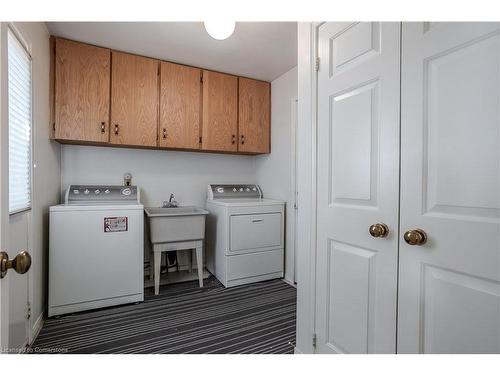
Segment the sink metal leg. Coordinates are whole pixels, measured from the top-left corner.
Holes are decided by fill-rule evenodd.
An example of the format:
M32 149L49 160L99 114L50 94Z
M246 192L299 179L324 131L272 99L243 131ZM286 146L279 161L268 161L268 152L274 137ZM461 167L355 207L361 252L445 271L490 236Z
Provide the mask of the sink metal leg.
M193 259L195 255L195 249L192 249L189 253L189 259L190 257L189 264L189 273L192 273L193 271Z
M203 265L202 252L202 248L201 246L196 248L196 257L198 274L199 282L199 287L203 287Z
M155 252L151 251L150 256L149 277L149 280L153 280L154 276L154 253Z
M160 277L161 263L161 255L162 253L158 251L159 252L154 252L154 277L155 295L159 294Z

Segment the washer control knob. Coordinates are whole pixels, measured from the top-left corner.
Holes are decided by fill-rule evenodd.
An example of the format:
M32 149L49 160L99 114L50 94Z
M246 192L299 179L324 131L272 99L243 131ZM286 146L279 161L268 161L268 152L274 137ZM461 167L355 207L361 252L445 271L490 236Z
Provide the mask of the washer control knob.
M73 194L77 195L81 192L77 189L74 189L73 192Z
M131 190L130 188L126 188L122 190L122 195L129 196L131 194Z
M107 188L104 192L105 194L109 194L110 192L109 188L108 190Z
M91 192L90 191L89 189L85 189L84 192L85 195L87 195Z
M247 187L246 190L248 193L250 190L250 188Z
M97 195L100 194L101 191L98 189L97 189L93 192Z
M235 188L233 188L233 192L236 192L238 190Z
M253 187L252 189L253 191L257 191L256 187Z
M244 192L242 191L245 189L241 188L239 190L240 192Z
M218 187L217 190L218 193L224 193L224 188L222 187Z

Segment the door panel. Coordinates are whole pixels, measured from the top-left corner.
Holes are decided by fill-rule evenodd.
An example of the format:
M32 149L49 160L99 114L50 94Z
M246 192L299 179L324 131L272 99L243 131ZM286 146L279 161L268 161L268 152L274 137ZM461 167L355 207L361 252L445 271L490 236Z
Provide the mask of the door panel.
M398 224L399 96L399 51L400 25L396 23L325 23L319 27L319 55L321 63L318 76L317 241L317 304L316 309L317 351L325 353L394 353L396 349L396 309ZM367 230L374 223L386 223L390 231L387 238L372 238Z
M258 153L270 153L270 83L239 77L239 104L238 108L239 114L238 126L239 134L239 139L238 150L243 152Z
M200 69L165 62L161 62L160 110L160 125L159 142L160 146L165 147L195 149L199 148L201 105L201 85L200 81L201 73Z
M375 260L377 252L373 250L360 248L336 241L330 240L328 244L327 262L328 266L328 287L327 302L328 314L327 321L328 327L327 332L328 336L326 341L332 345L332 349L339 353L368 353L370 340L374 333L373 310L374 304L369 301L375 297L373 287L376 281L374 278L376 270Z
M10 278L9 299L9 320L10 324L9 331L9 347L14 348L21 348L27 344L30 320L27 317L28 296L29 286L28 286L30 274L18 274L13 270L9 270L6 276ZM30 212L9 216L9 250L10 259L16 256L16 252L20 249L26 250L31 253L29 242L30 230L29 232Z
M111 119L110 142L116 144L144 146L157 146L158 114L158 60L113 51L112 56Z
M426 320L424 327L423 353L486 353L495 352L492 348L498 347L498 329L490 324L499 320L499 310L500 285L497 281L487 280L448 270L424 264L422 278L424 291L422 298L423 315Z
M378 165L377 154L378 142L377 138L378 130L378 117L376 108L378 101L378 82L373 82L368 84L353 88L331 97L329 110L331 114L335 114L335 118L332 122L331 135L331 142L332 156L329 169L332 176L332 181L329 191L331 197L330 204L376 205L377 195L376 189L377 185L377 173Z
M109 137L108 130L110 95L110 50L57 38L56 43L55 72L55 138L62 140L97 142L107 142Z
M398 351L404 353L500 353L500 270L499 266L500 234L500 25L492 23L405 23L403 27L401 141L401 234L410 229L421 228L428 234L427 243L422 246L411 246L402 240L400 247L400 272L398 342Z
M362 23L357 23L347 27L344 31L332 37L330 41L331 57L329 61L330 77L340 73L344 70L350 70L353 66L361 64L376 55L380 53L380 24L376 22L366 22Z
M238 135L238 78L230 75L209 71L203 71L203 93L202 150L222 151L237 152L238 145L236 139Z

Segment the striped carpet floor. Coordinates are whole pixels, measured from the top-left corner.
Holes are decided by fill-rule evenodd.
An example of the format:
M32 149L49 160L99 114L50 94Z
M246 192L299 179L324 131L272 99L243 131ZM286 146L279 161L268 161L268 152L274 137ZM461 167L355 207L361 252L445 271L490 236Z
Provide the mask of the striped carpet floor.
M210 277L203 288L198 288L198 281L162 286L158 296L154 296L152 287L145 290L145 302L135 305L128 305L97 310L48 319L45 323L38 337L32 346L33 352L84 353L168 353L176 354L187 353L218 353L222 354L235 353L255 354L260 353L292 353L295 343L296 289L281 280L274 280L225 289L214 277Z

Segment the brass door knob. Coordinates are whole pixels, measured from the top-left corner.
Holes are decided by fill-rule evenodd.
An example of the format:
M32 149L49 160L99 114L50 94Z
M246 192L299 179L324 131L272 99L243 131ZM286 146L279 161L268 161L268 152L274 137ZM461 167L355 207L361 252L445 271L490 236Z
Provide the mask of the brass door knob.
M17 254L15 258L10 261L7 252L0 252L0 278L4 278L6 274L9 269L14 269L17 273L22 274L26 273L30 268L32 260L30 254L26 251L22 251Z
M369 231L370 235L376 238L382 238L387 237L389 233L389 229L387 225L383 223L378 223L374 224L369 227Z
M420 246L424 245L427 241L427 234L421 229L412 229L414 230L409 230L405 232L403 237L406 243L413 246L414 245Z

